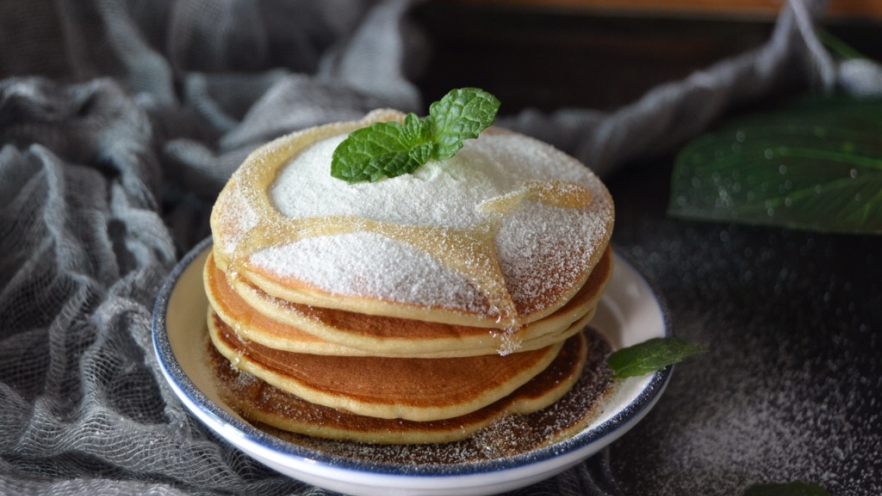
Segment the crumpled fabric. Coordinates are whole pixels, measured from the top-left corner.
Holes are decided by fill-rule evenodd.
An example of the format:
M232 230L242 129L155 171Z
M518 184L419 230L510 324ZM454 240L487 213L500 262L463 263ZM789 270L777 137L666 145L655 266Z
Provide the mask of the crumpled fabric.
M150 342L150 317L153 299L164 277L186 250L208 234L207 216L214 196L244 157L258 145L287 132L333 121L358 118L371 109L384 106L417 111L425 104L405 69L426 54L426 39L407 17L408 1L359 2L347 0L246 2L231 0L132 1L88 0L76 2L41 1L0 3L0 74L19 74L0 81L0 410L0 494L325 494L320 490L279 475L222 442L190 416L160 377ZM530 111L500 119L501 124L552 143L583 160L602 175L633 160L664 153L703 130L732 106L760 99L774 90L807 83L865 94L879 91L880 68L862 61L837 65L818 48L811 21L821 5L794 1L783 10L772 38L763 47L652 90L634 103L611 113L569 108L549 114ZM606 451L571 470L515 494L621 495L609 468L609 455ZM36 71L52 78L25 76Z

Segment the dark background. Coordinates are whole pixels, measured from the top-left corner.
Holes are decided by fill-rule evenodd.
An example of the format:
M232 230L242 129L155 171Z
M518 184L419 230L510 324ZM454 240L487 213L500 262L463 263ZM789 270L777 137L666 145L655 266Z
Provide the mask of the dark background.
M774 17L740 17L732 15L674 15L650 12L599 12L595 10L506 6L501 3L436 2L427 3L414 10L413 18L429 37L430 57L423 67L415 68L414 80L420 87L427 102L438 100L453 86L472 85L482 87L497 95L504 104L501 113L514 113L528 106L550 111L563 107L577 107L611 110L634 101L655 85L678 80L725 58L740 54L767 41L774 25ZM873 19L841 18L828 21L825 26L831 33L875 60L882 60L882 21Z

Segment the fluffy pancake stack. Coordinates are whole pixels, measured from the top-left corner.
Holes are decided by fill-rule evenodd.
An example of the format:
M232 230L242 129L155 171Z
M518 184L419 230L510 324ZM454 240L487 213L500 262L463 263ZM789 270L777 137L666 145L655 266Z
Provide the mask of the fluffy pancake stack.
M427 443L460 440L504 415L540 411L567 393L581 372L589 344L583 334L612 269L608 244L613 222L613 204L604 186L586 167L556 149L528 137L490 128L448 160L429 163L414 173L372 183L348 184L329 175L332 152L350 132L376 122L403 119L396 111L375 111L362 120L313 128L270 142L249 156L221 193L212 212L213 251L205 266L204 281L210 304L208 324L212 347L218 352L216 372L227 399L244 417L288 431L326 438L379 443Z

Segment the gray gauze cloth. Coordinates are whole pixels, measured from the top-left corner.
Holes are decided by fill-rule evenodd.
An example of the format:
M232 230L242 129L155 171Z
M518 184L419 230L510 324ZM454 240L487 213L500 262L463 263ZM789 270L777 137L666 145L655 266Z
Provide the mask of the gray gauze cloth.
M425 103L407 75L424 56L426 39L406 17L411 4L400 0L366 3L338 0L245 2L232 0L130 1L101 0L63 1L0 2L0 75L20 74L0 81L0 425L0 494L322 494L319 490L270 471L218 439L191 417L161 379L150 342L151 307L160 283L184 251L207 234L207 217L213 197L242 159L257 146L284 133L332 121L357 118L381 105L416 111ZM768 44L674 83L655 88L638 101L610 114L574 109L544 115L530 111L501 119L501 124L552 143L604 173L627 161L663 153L698 133L732 105L751 101L793 84L839 85L859 93L878 91L878 67L835 65L819 46L811 23L818 6L792 2L783 12ZM618 494L608 469L608 454L602 454L555 478L524 490L520 494ZM50 74L52 78L25 77L31 73Z

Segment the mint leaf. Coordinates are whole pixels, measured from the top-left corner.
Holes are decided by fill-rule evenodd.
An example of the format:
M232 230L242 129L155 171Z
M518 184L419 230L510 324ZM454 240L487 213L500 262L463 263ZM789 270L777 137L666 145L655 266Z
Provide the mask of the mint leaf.
M380 123L355 131L334 150L331 171L332 176L349 182L376 181L386 177L392 177L413 171L426 162L433 152L429 125L413 114L409 114L405 119L404 124L389 122Z
M841 97L827 97L802 100L772 112L735 119L716 131L700 137L687 145L677 158L672 176L669 214L683 218L740 222L833 232L862 233L882 233L882 131L882 101Z
M830 493L824 488L816 484L802 482L762 484L757 484L750 487L743 493L743 496L830 496Z
M443 160L451 157L462 147L465 140L478 137L479 133L492 124L500 104L494 96L478 88L463 88L450 91L443 99L430 105L430 115L424 119L409 113L403 123L391 122L378 123L351 133L334 151L331 168L331 176L350 182L376 181L412 172L430 160Z
M481 132L492 124L500 105L499 100L491 94L476 88L464 88L452 90L440 100L430 105L430 117L432 125L432 132L436 147L434 160L442 160L452 157L463 146L463 142L467 139L477 138Z
M616 378L622 378L646 375L683 360L691 356L704 352L701 346L676 338L654 338L639 344L618 350L610 355L607 360L607 364Z

